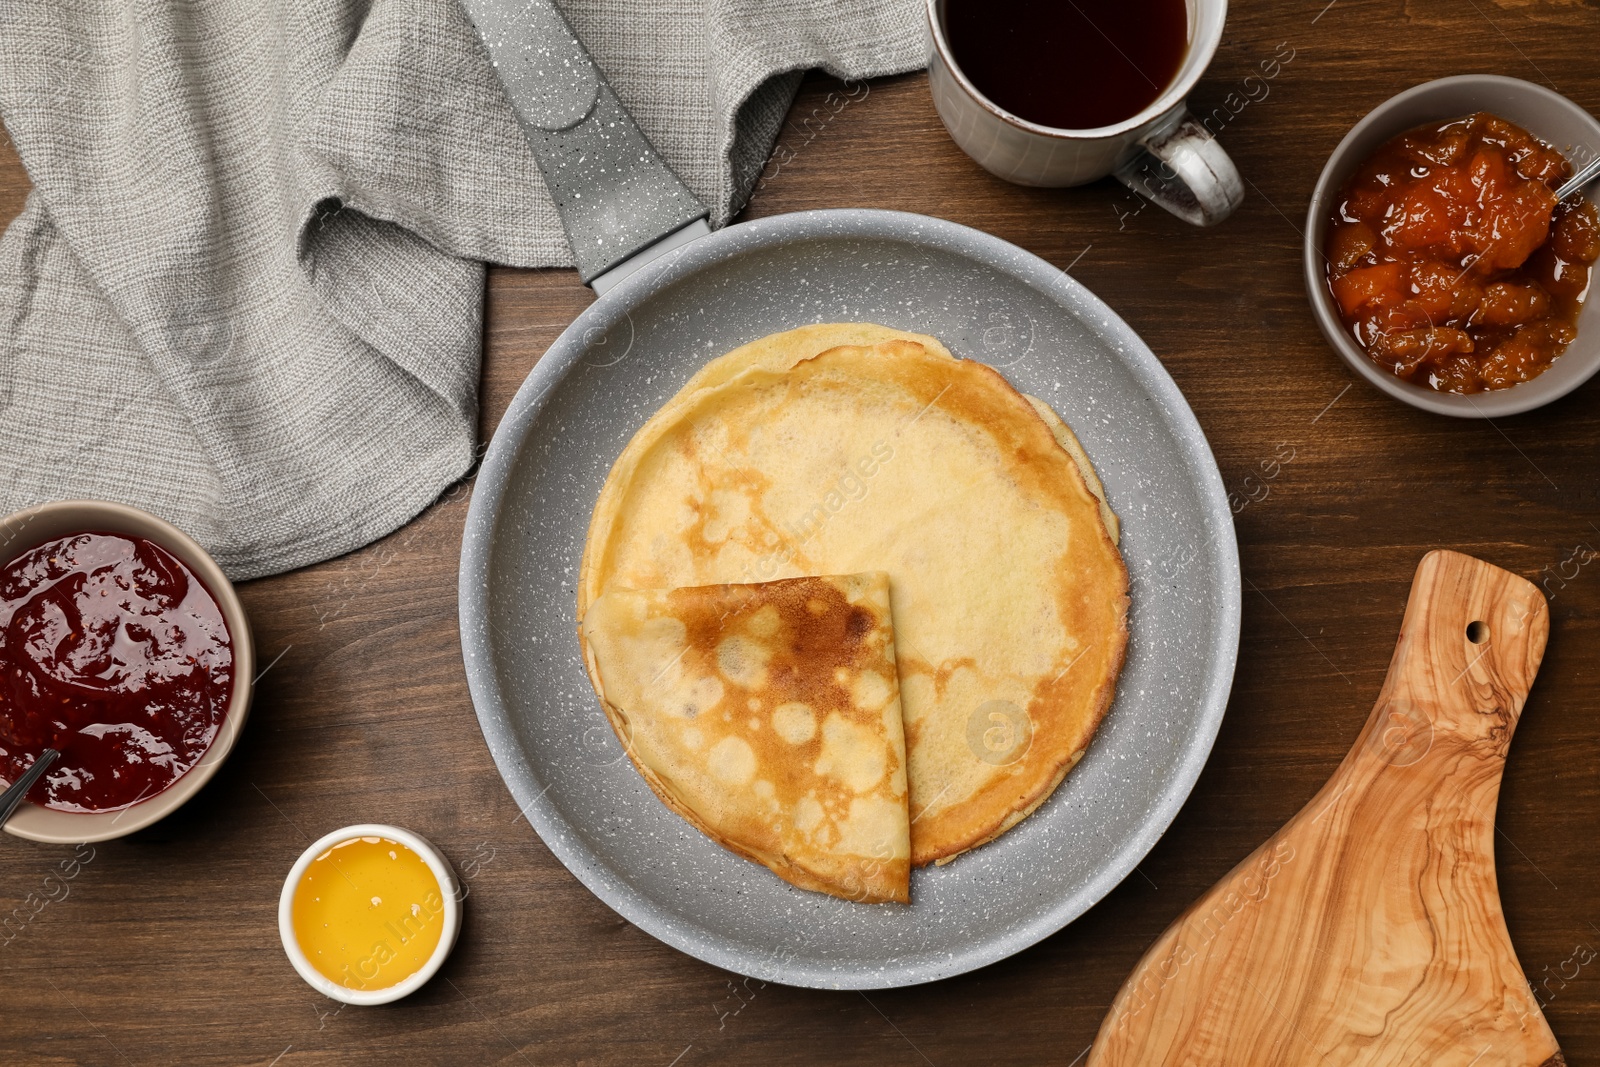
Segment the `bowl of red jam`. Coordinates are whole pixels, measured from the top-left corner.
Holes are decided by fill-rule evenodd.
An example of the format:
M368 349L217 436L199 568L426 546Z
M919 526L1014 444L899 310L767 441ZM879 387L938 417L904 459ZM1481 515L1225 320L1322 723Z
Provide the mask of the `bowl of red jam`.
M1537 408L1571 392L1600 370L1600 314L1588 298L1600 244L1600 191L1593 187L1558 203L1556 189L1600 151L1600 122L1565 97L1527 81L1494 75L1466 75L1424 83L1385 101L1354 127L1333 152L1316 186L1308 212L1303 260L1307 291L1319 328L1353 370L1386 393L1421 409L1458 417L1501 417Z
M173 525L132 507L104 502L67 500L19 512L0 522L0 781L13 782L49 746L61 754L4 826L9 833L32 840L65 844L108 840L149 826L181 805L208 781L237 741L248 713L255 654L243 606L221 569L201 547Z

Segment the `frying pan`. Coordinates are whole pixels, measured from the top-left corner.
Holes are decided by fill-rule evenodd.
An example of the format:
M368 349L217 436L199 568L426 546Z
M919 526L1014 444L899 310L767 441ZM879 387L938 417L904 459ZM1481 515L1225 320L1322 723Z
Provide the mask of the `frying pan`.
M991 235L928 216L873 210L829 210L780 215L709 232L701 208L638 132L556 10L547 4L469 0L467 7L483 35L555 193L583 275L601 294L546 351L514 398L486 453L466 520L459 585L462 643L471 696L496 766L530 825L573 875L627 920L683 952L744 975L801 986L866 989L916 984L967 971L1020 951L1081 915L1132 871L1173 819L1211 750L1231 684L1239 635L1240 577L1232 520L1219 474L1203 433L1174 383L1139 337L1100 300L1051 264ZM913 872L912 906L860 905L796 889L709 841L660 803L626 757L587 683L576 638L575 586L589 516L608 469L636 429L708 359L771 332L827 321L872 321L940 337L956 355L997 366L1018 388L1047 400L1077 432L1123 521L1122 551L1133 580L1129 654L1113 708L1084 758L1044 806L999 839L945 866Z

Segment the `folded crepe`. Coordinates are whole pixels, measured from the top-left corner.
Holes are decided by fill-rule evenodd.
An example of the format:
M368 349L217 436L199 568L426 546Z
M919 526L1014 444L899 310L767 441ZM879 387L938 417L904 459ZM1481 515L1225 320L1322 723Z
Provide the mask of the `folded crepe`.
M587 665L612 724L644 778L668 805L714 840L797 886L856 901L908 903L910 854L905 750L887 579L881 572L642 591L612 590L590 604L579 627Z

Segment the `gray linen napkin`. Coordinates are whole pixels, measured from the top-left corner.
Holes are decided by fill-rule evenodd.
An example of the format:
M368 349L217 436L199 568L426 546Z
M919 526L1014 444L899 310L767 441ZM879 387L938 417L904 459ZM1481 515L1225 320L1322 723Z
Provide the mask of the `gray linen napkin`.
M484 260L529 267L572 263L553 207L482 48L455 0L12 0L0 9L0 113L36 188L0 242L0 514L48 500L88 496L136 504L171 520L197 538L235 579L269 574L329 558L370 542L406 522L469 469L474 454ZM567 15L645 132L722 225L742 205L770 150L804 68L856 79L912 69L924 62L919 0L568 0Z

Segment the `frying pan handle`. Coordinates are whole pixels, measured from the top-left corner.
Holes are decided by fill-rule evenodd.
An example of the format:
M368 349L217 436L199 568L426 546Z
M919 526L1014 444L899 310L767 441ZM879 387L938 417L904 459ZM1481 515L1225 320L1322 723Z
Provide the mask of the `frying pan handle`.
M582 279L586 283L646 247L708 214L707 209L667 166L623 106L552 0L461 0L484 43L530 145L563 224Z

